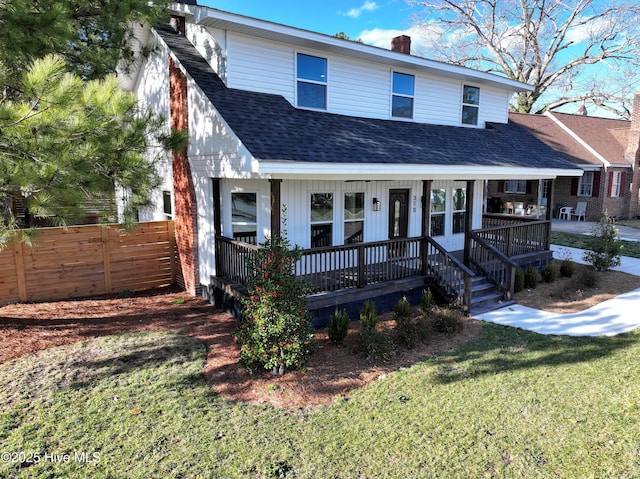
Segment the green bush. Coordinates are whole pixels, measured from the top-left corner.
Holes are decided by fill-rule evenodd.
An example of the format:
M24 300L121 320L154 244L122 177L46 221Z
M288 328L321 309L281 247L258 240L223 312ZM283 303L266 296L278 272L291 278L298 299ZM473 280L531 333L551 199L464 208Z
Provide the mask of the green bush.
M557 269L555 264L552 260L545 265L545 266L540 273L543 281L546 283L554 282L557 278Z
M419 310L423 315L427 315L432 309L435 305L435 300L432 292L430 288L426 288L428 289L422 291L421 300L419 306Z
M372 301L365 301L359 315L360 316L361 330L364 331L375 331L376 326L378 322L378 316L375 303Z
M574 261L572 260L571 253L566 249L562 248L559 250L560 256L560 275L563 277L569 278L573 276L575 265Z
M585 287L591 288L597 286L598 282L598 276L596 271L592 269L586 269L580 276L579 280L581 285Z
M516 274L514 286L514 292L517 293L523 291L525 287L525 273L523 269L521 268L516 269Z
M433 329L432 322L428 317L423 317L417 319L415 324L417 337L421 342L426 344L431 341L432 333Z
M391 358L392 354L391 344L385 335L382 333L374 329L372 330L362 330L358 338L356 346L356 352L368 359L375 360L387 360Z
M336 308L335 312L331 315L328 327L328 337L335 346L342 344L347 335L350 320L346 310L339 310Z
M270 369L275 374L282 375L288 369L303 367L316 347L311 316L307 309L306 284L297 278L293 272L293 266L299 257L301 251L297 248L291 249L287 239L278 236L268 239L258 250L252 252L247 259L247 267L252 273L248 282L248 295L241 300L243 321L236 334L240 350L240 362L251 372L258 368Z
M524 284L525 288L536 289L538 282L538 271L535 267L530 265L526 269L524 273Z
M618 230L613 224L609 223L607 215L603 215L599 222L595 224L592 229L591 248L584 253L583 259L594 267L597 272L606 271L621 264L621 253L623 246L618 236Z
M433 312L432 317L432 328L434 332L442 333L450 335L460 332L463 328L464 324L462 320L462 315L459 310L448 308L442 308Z
M398 301L393 310L396 323L394 330L396 342L401 345L410 349L414 347L418 341L418 333L416 325L412 318L412 308L406 297L404 297Z

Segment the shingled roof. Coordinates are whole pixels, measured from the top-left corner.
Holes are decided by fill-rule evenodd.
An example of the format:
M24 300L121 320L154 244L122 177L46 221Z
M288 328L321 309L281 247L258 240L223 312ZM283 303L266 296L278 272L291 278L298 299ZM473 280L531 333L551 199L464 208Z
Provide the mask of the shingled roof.
M509 118L512 123L517 123L546 144L570 158L574 164L603 166L603 162L584 145L587 145L612 164L629 164L624 155L631 122L623 120L553 112L552 116L510 113ZM556 122L560 122L582 140L581 142L571 135Z
M518 167L555 169L576 169L571 162L516 124L488 124L485 129L426 124L411 122L364 118L298 109L294 107L282 96L228 88L189 41L168 27L160 26L155 29L185 70L189 74L256 160L288 160L301 162L352 163L369 163Z

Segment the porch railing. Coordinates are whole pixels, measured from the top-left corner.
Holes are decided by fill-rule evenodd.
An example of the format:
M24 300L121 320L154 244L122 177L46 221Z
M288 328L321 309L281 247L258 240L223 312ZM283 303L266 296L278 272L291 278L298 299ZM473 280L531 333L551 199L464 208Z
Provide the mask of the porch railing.
M247 284L250 275L250 271L247 265L247 259L252 252L257 250L258 246L244 242L235 240L221 236L216 236L216 264L217 274L222 277L233 282L243 285Z
M431 275L435 280L439 286L449 297L454 304L461 306L468 306L471 304L472 284L473 271L468 268L459 260L449 253L430 237L424 238L426 259L425 264L427 269L426 274Z
M469 262L488 279L491 283L495 284L504 295L504 299L511 300L514 294L515 278L517 267L516 263L483 237L482 231L473 231L469 233L471 247L469 253Z
M549 242L551 222L547 220L541 221L515 221L502 226L486 227L481 230L472 231L475 235L494 247L507 257L512 257L524 254L547 250L549 249Z
M307 249L302 251L302 256L295 266L296 275L307 282L311 289L311 293L327 292L350 288L359 288L372 284L400 279L421 274L420 238L404 238L400 239L367 243Z

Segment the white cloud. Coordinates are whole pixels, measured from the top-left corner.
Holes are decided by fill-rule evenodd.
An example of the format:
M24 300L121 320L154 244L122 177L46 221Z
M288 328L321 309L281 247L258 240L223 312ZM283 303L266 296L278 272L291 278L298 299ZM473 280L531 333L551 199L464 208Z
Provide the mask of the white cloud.
M391 40L395 37L402 35L410 36L412 40L412 44L411 48L412 52L420 52L427 45L438 39L436 38L429 39L426 35L424 30L419 26L415 26L404 30L375 28L370 30L365 30L360 33L357 38L361 40L366 44L376 46L381 48L390 49L391 45Z
M342 15L354 18L359 18L362 13L366 11L376 11L379 7L375 1L365 0L362 6L357 8L353 8L347 12L340 12Z

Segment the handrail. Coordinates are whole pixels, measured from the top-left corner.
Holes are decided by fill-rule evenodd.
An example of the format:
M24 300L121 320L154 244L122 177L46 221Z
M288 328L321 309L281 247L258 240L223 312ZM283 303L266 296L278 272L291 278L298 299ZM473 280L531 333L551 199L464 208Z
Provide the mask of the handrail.
M450 296L455 304L469 308L471 304L473 271L448 252L431 237L425 237L426 249L426 259L425 263L429 273L439 282L439 286Z
M479 235L474 231L468 232L470 240L473 244L469 252L469 261L503 292L505 299L511 300L514 294L515 278L517 268L517 264L493 245Z

